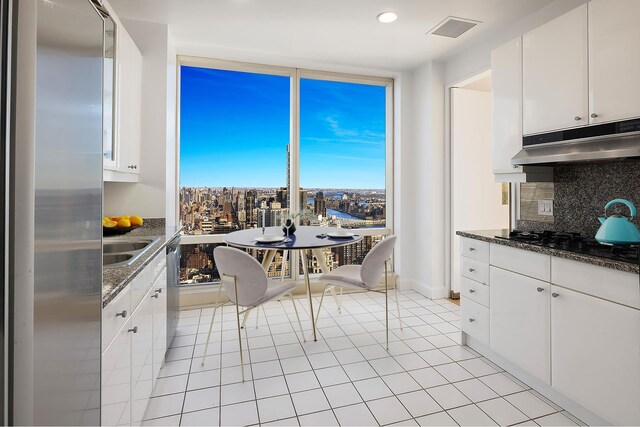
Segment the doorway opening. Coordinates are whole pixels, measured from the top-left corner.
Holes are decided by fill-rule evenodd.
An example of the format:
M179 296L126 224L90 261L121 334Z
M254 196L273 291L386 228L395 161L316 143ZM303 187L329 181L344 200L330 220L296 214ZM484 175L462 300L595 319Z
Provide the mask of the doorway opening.
M510 189L508 183L495 182L492 166L492 109L491 74L490 70L479 74L455 86L450 88L450 157L451 161L450 230L450 289L449 296L454 298L459 297L460 287L460 237L454 233L461 230L488 230L510 228Z

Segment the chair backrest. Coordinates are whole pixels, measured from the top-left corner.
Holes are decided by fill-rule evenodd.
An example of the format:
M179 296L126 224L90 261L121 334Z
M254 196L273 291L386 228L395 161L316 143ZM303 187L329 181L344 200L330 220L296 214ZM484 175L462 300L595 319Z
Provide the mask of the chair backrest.
M265 272L261 264L254 258L247 253L235 248L221 246L214 249L214 259L220 275L235 276L238 292L238 296L236 301L235 288L233 281L223 278L222 283L227 294L232 302L244 307L254 306L266 293L268 284L268 280Z
M361 266L361 281L370 289L375 288L378 284L384 272L385 267L384 262L391 257L397 237L395 236L388 236L373 247L365 257Z

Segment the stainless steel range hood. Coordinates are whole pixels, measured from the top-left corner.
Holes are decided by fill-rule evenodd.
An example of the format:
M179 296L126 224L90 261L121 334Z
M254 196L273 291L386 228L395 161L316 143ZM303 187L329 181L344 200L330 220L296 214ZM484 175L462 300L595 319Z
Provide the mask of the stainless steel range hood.
M565 142L541 146L534 146L523 149L515 156L512 159L512 164L519 165L551 164L555 163L588 161L635 157L640 157L640 135L632 135L622 137L618 136L612 137L600 137L596 139Z
M621 158L640 157L640 118L622 121L600 124L568 129L533 135L523 136L523 148L512 160L512 165L521 165L550 164L564 162L573 162L616 159Z

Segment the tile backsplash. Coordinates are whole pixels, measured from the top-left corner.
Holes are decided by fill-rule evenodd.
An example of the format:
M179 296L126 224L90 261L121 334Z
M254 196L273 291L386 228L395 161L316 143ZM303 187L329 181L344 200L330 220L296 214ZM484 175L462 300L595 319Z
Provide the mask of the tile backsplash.
M518 221L518 228L530 230L550 230L579 232L594 237L600 225L597 217L603 215L605 204L612 199L619 198L627 199L640 209L640 159L568 164L559 164L554 167L554 183L521 183L520 217ZM537 201L541 199L554 199L554 215L549 217L537 216ZM622 206L626 215L626 208ZM640 223L636 217L636 224Z
M543 199L552 200L554 199L554 183L522 183L520 186L520 219L530 221L541 222L550 224L554 224L554 216L538 215L538 201Z

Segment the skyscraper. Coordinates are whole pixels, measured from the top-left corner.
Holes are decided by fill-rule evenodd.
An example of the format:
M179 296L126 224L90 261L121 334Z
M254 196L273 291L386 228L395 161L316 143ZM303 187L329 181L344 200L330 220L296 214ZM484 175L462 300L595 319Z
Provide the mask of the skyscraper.
M317 192L314 198L314 214L315 216L322 215L322 217L326 218L327 216L326 201L324 197L324 193L322 191L318 191L320 192Z
M245 206L246 218L247 222L252 223L256 222L255 212L257 199L257 190L248 190L245 194Z
M280 203L283 208L288 208L288 194L287 187L280 187L276 192L276 201Z

